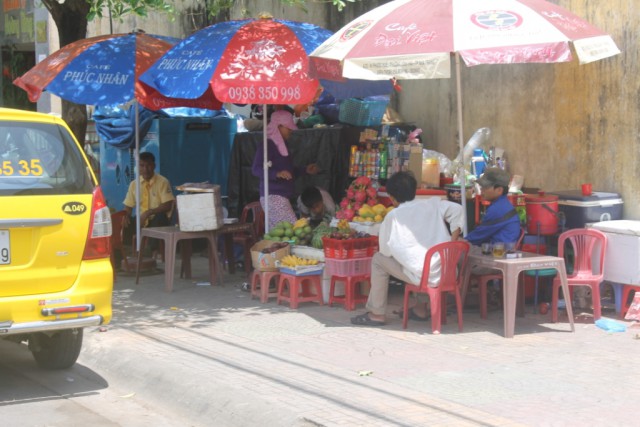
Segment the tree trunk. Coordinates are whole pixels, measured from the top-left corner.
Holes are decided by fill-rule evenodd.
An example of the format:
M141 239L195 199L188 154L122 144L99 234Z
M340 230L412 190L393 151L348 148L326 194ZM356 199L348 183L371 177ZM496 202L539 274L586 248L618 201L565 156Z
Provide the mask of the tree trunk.
M56 24L61 48L75 41L86 38L87 30L87 15L90 9L89 3L85 0L67 0L63 3L60 3L56 0L41 0L51 14L53 19ZM73 103L63 100L62 103L62 117L67 123L80 143L84 145L87 123L87 117L86 106Z

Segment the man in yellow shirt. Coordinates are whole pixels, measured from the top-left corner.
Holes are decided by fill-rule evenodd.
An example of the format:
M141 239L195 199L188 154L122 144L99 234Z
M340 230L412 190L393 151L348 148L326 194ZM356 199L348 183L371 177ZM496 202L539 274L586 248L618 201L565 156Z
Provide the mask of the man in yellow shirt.
M164 177L155 173L155 156L149 152L142 152L139 158L140 178L140 219L142 227L156 227L170 225L170 216L174 203L175 198L172 192L170 182ZM123 226L127 229L136 223L130 219L134 207L136 206L136 190L135 181L131 181L127 194L124 201L125 209L128 215L123 219ZM153 244L156 239L150 239L153 250Z

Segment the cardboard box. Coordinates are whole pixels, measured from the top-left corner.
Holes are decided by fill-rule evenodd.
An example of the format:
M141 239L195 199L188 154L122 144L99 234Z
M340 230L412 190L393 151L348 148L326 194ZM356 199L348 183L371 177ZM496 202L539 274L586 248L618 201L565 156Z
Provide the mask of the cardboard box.
M410 148L409 155L408 170L412 172L417 181L420 182L422 174L422 145L411 145Z
M277 250L277 251L269 253L262 253L261 250L268 247L277 242L267 240L261 240L252 246L251 250L252 262L254 269L261 271L278 271L279 269L275 262L281 259L285 256L290 254L291 247L288 243L286 247Z
M216 186L218 191L196 193L190 194L182 194L177 196L178 220L181 231L195 231L214 230L223 226L223 215L222 204L219 186Z

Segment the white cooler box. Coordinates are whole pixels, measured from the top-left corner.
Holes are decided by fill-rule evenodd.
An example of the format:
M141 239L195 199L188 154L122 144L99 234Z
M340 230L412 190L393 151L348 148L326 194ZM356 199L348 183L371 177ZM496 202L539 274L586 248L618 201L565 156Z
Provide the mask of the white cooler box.
M605 258L605 264L604 279L615 283L640 285L640 221L624 220L615 220L595 223L590 225L593 228L603 232L607 235L607 248Z
M594 192L589 196L584 196L580 190L571 190L567 191L562 191L550 192L549 194L558 196L558 210L566 215L566 229L583 228L586 224L605 221L618 220L622 219L623 201L621 197L618 193Z

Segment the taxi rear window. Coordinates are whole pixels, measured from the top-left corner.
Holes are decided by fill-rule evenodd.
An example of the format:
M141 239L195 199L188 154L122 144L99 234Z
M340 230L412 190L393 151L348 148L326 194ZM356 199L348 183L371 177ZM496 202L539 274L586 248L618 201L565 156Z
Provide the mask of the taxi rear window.
M0 121L0 195L46 195L87 194L92 192L93 184L87 165L76 144L67 130L60 126L52 124L14 121Z

